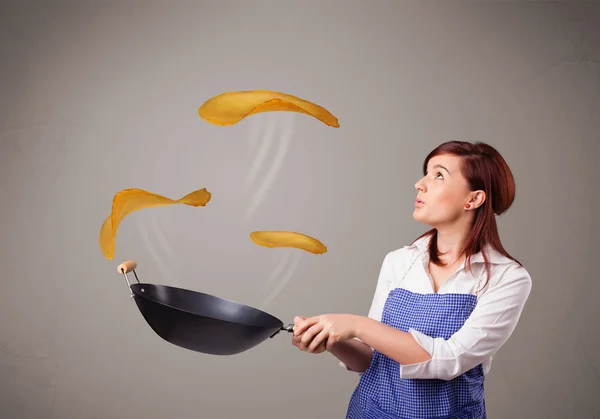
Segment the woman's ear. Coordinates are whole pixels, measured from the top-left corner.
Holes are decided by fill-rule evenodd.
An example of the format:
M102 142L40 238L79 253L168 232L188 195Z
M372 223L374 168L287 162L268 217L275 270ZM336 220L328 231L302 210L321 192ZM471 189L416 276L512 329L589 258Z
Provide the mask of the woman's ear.
M471 209L475 209L481 206L485 202L486 196L485 192L481 190L476 191L472 192L470 201L468 202L470 210Z

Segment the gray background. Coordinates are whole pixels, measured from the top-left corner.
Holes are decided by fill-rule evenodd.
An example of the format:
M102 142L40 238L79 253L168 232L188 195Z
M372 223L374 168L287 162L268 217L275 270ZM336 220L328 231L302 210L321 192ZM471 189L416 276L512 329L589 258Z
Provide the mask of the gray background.
M526 2L275 1L149 2L36 2L17 0L0 5L0 417L14 419L219 418L342 418L358 377L340 368L333 356L299 353L285 333L239 356L217 357L186 351L160 340L144 322L115 266L125 259L137 259L140 279L204 291L262 308L290 323L294 316L333 312L367 314L382 259L388 251L405 245L427 228L412 220L415 187L425 155L441 142L453 139L489 142L504 154L517 179L517 200L499 222L504 245L528 268L535 284L515 334L497 355L486 385L490 418L600 418L599 303L600 280L593 264L599 231L595 213L599 178L600 9L597 4ZM329 109L340 121L341 129L333 129L306 115L282 113L256 115L228 128L202 122L196 111L206 99L228 90L272 89L304 97ZM101 224L110 213L113 194L133 186L176 199L205 186L214 196L204 209L178 205L136 212L125 219L118 230L115 259L109 262L101 254L97 240ZM266 229L299 231L322 240L330 250L320 257L294 249L267 249L250 242L249 232Z

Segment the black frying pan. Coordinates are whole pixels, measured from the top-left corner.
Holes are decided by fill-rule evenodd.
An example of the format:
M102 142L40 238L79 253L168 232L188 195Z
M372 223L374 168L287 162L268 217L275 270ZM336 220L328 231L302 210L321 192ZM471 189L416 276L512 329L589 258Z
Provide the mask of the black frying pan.
M293 323L285 327L281 320L261 310L218 297L190 290L161 285L140 282L135 271L138 264L134 261L127 261L118 266L119 273L123 274L139 310L150 327L162 338L172 344L198 352L217 355L233 355L249 350L269 338L273 337L283 330L293 333ZM127 276L132 271L138 284L131 284Z

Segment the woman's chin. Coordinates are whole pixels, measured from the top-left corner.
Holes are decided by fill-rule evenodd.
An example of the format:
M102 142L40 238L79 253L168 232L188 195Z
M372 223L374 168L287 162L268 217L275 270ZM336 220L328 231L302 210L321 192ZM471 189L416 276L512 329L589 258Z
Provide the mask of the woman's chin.
M431 222L427 218L420 208L416 208L413 212L413 219L423 224L428 226L432 226Z
M415 220L420 222L424 222L422 212L420 208L415 208L413 212L413 217Z

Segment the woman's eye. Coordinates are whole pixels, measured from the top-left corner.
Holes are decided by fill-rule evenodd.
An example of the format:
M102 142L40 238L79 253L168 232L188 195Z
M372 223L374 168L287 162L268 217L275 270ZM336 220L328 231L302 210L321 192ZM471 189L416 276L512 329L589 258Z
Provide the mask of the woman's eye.
M443 180L443 174L442 176L441 172L437 172L436 175L436 177L441 177Z

